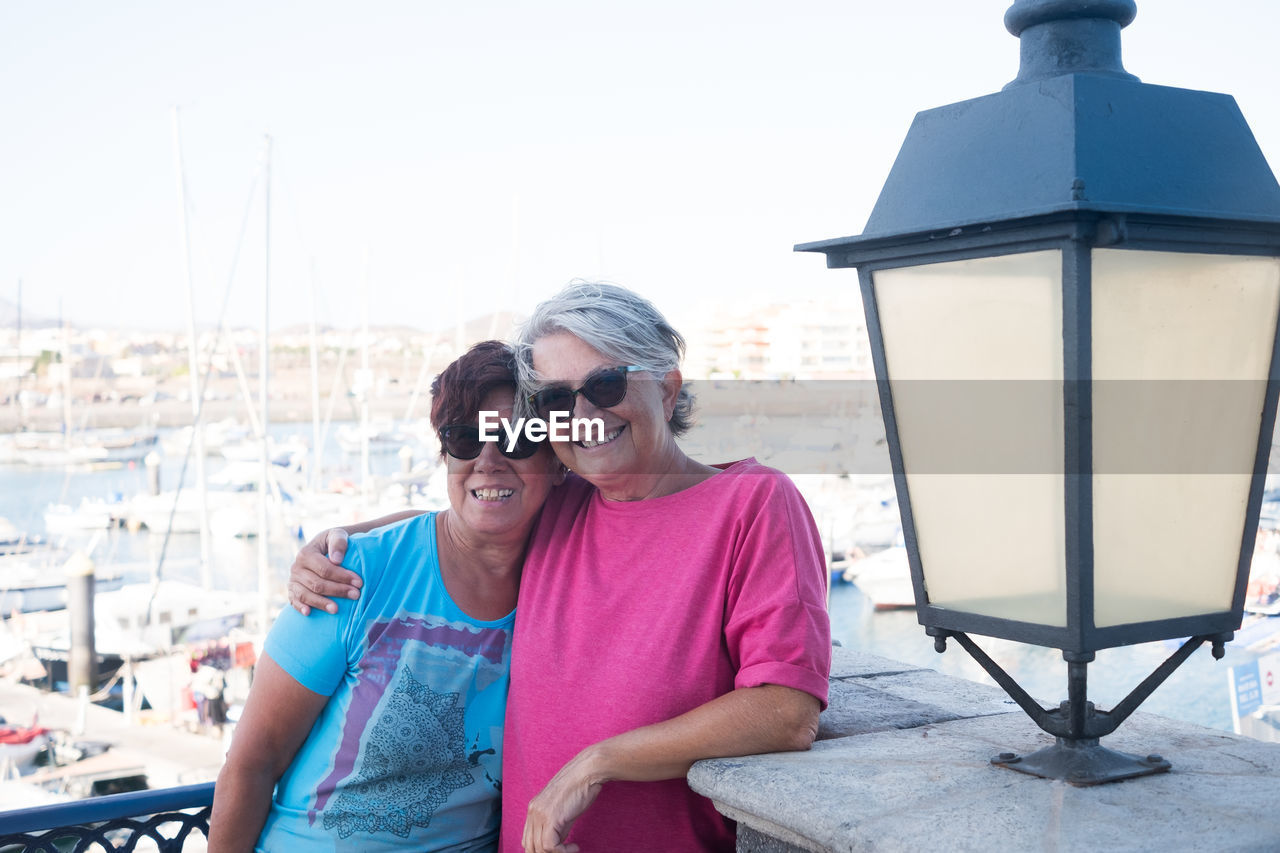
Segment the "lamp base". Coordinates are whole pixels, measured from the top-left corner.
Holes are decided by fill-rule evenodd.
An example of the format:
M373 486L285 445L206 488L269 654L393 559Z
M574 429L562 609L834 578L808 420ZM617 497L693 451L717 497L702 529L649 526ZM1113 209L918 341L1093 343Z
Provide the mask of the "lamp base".
M1098 739L1070 739L1058 737L1055 744L1024 756L1011 753L1003 753L991 759L991 763L1019 772L1044 778L1061 780L1076 786L1089 786L1166 772L1171 769L1171 764L1158 755L1149 755L1144 758L1112 750L1100 745Z

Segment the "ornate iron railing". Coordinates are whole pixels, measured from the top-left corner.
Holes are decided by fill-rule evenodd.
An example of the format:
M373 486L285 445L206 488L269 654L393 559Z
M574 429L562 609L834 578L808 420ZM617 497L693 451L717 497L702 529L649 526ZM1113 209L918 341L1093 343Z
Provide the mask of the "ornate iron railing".
M142 839L151 839L161 853L178 853L195 829L208 836L209 819L214 793L214 782L202 784L106 796L53 805L0 813L0 853L27 851L34 853L80 853L84 851L133 851Z

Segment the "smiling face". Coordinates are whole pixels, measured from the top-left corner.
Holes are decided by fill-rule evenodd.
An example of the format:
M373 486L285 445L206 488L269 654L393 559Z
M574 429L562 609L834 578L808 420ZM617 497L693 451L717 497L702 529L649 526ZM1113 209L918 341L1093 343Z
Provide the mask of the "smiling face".
M501 454L499 442L484 442L479 457L465 460L446 455L449 501L456 518L471 532L486 535L519 538L527 534L551 488L563 480L563 469L554 454L543 444L536 453L526 459L509 459ZM513 419L514 388L502 386L489 392L480 404L480 411L497 411L502 418ZM471 424L478 423L478 413L473 413Z
M604 426L604 442L551 442L557 455L566 466L599 488L609 500L633 500L651 496L656 484L683 459L668 425L681 384L681 374L674 370L660 377L644 371L627 374L627 394L617 405L599 409L582 394L575 396L574 419L600 418ZM570 332L557 332L538 339L532 346L533 365L544 386L561 386L576 389L601 370L622 366Z

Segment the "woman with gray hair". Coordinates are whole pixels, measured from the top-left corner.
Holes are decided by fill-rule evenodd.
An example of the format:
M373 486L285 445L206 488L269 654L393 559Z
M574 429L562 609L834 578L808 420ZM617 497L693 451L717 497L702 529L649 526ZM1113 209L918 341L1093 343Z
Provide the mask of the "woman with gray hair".
M734 826L687 786L683 776L698 759L809 748L827 697L830 645L822 552L813 518L788 477L751 459L710 467L686 455L674 439L689 427L692 403L678 367L685 341L647 300L613 284L574 284L537 307L516 341L518 375L531 415L596 425L592 435L551 442L558 458L573 473L545 506L529 544L519 595L504 751L502 850L511 851L733 850ZM348 576L321 555L342 549L341 531L307 546L295 564L290 591L296 607L328 605L320 595L357 595Z

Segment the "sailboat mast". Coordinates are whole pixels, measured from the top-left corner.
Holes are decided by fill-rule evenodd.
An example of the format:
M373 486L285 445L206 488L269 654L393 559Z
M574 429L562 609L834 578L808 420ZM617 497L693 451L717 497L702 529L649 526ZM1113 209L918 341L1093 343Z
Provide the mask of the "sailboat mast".
M271 180L271 136L265 135L265 148L264 211L265 215L263 311L259 366L261 422L261 473L259 489L258 574L259 604L259 630L265 631L268 626L269 567L268 546L268 506L270 483L269 429L269 352L270 212Z
M195 457L195 470L198 496L200 544L200 570L202 586L207 590L212 588L212 575L204 441L202 414L198 343L195 321L194 292L185 181L178 107L172 108L172 122L178 191L188 319L190 396L193 416L192 426L193 434L192 451Z
M319 352L317 314L317 286L314 257L311 261L310 314L310 361L313 432L312 455L308 486L312 493L317 491L321 471L322 447L319 377Z
M20 429L25 431L27 423L25 402L23 398L27 370L22 369L23 362L22 333L23 329L22 320L22 297L23 281L19 278L17 288L17 307L16 311L17 333L16 347L19 365L18 380L18 392L17 399L19 403Z
M361 492L363 505L367 510L372 503L369 452L370 422L369 398L372 391L372 374L370 370L369 353L370 348L369 325L369 248L365 245L363 253L363 268L361 294L362 300L362 352L360 392L361 407L360 442L361 466Z
M71 393L69 321L63 314L63 304L60 296L59 301L59 323L61 330L60 372L62 383L62 449L64 453L70 450L71 427L70 404Z

